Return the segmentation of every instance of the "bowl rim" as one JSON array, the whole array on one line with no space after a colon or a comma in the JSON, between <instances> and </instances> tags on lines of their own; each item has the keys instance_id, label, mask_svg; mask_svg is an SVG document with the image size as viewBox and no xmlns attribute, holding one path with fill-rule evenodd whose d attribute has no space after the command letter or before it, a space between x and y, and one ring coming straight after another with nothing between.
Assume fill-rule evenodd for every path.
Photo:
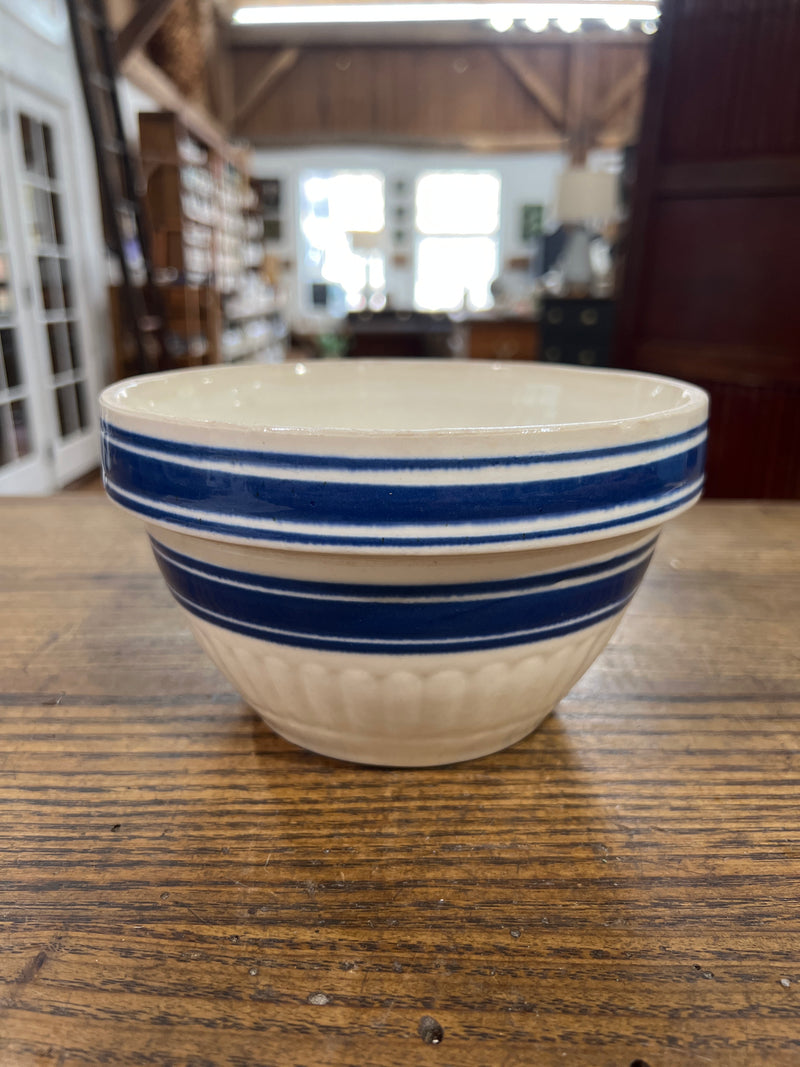
<instances>
[{"instance_id":1,"label":"bowl rim","mask_svg":"<svg viewBox=\"0 0 800 1067\"><path fill-rule=\"evenodd\" d=\"M114 425L116 416L133 426L150 427L150 434L158 427L205 434L210 433L257 441L262 448L269 437L288 436L299 440L332 439L358 441L404 439L411 441L488 436L499 440L520 436L533 437L617 429L621 431L679 417L691 423L693 415L706 416L709 396L701 387L673 377L623 368L592 368L550 363L443 359L389 359L285 361L277 364L217 364L138 375L119 380L105 387L98 397L104 420ZM592 376L611 376L628 381L636 379L677 388L680 401L651 412L606 418L541 423L495 424L412 428L277 424L250 426L223 419L202 419L164 412L149 412L129 407L120 399L125 390L142 382L151 383L181 377L244 371L248 366L268 375L274 373L305 373L297 368L318 362L327 366L350 367L385 367L391 364L419 368L450 367L463 373L466 368L480 367L482 373L509 369L516 373L548 374L586 379Z\"/></svg>"}]
</instances>

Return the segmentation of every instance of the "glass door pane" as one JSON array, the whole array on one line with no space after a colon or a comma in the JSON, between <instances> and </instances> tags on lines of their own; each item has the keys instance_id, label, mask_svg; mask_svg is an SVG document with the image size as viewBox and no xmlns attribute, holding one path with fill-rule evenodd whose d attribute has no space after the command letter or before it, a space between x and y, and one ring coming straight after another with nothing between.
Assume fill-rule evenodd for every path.
<instances>
[{"instance_id":1,"label":"glass door pane","mask_svg":"<svg viewBox=\"0 0 800 1067\"><path fill-rule=\"evenodd\" d=\"M26 372L25 357L26 348L20 322L19 281L12 257L13 247L6 224L6 214L3 203L7 191L0 187L0 492L17 492L34 491L43 487L42 470L36 469L42 461L36 455L36 436L34 432L34 410L31 404L29 376ZM5 181L9 171L4 166L0 171L0 185ZM0 164L4 160L0 153Z\"/></svg>"},{"instance_id":2,"label":"glass door pane","mask_svg":"<svg viewBox=\"0 0 800 1067\"><path fill-rule=\"evenodd\" d=\"M36 360L36 383L47 422L56 481L60 484L85 472L97 463L97 434L87 346L86 313L76 245L81 238L67 123L66 112L18 86L8 85L6 91L18 230L26 269L26 312L31 321Z\"/></svg>"},{"instance_id":3,"label":"glass door pane","mask_svg":"<svg viewBox=\"0 0 800 1067\"><path fill-rule=\"evenodd\" d=\"M86 379L84 360L78 335L73 275L72 251L67 238L63 214L61 168L53 125L21 110L17 114L24 161L24 171L22 177L25 218L33 253L37 260L39 282L35 299L38 316L47 336L49 352L50 384L56 403L59 436L64 440L89 428L85 399Z\"/></svg>"}]
</instances>

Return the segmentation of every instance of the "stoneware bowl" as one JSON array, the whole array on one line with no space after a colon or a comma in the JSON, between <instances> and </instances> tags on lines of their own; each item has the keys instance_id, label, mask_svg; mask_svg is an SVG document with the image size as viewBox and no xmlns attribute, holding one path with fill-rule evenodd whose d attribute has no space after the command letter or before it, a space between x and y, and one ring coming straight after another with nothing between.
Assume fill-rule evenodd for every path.
<instances>
[{"instance_id":1,"label":"stoneware bowl","mask_svg":"<svg viewBox=\"0 0 800 1067\"><path fill-rule=\"evenodd\" d=\"M441 764L481 756L513 743L537 726L603 650L646 571L661 524L694 504L702 490L708 397L700 390L675 380L631 373L512 363L353 360L194 369L131 379L110 387L102 394L104 483L111 499L143 519L164 578L203 648L242 695L280 735L310 750L350 760L397 766Z\"/></svg>"}]
</instances>

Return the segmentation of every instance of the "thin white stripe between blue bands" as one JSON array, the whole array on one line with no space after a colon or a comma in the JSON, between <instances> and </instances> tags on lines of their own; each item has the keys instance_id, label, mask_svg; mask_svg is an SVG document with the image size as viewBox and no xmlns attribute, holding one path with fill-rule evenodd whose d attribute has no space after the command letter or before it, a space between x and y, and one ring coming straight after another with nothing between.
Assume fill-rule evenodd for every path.
<instances>
[{"instance_id":1,"label":"thin white stripe between blue bands","mask_svg":"<svg viewBox=\"0 0 800 1067\"><path fill-rule=\"evenodd\" d=\"M458 594L449 592L437 597L433 592L423 597L398 594L393 595L357 596L350 594L302 590L270 585L268 579L259 584L242 580L244 575L233 577L205 569L201 565L193 566L177 553L171 552L151 538L151 543L156 556L188 574L232 588L292 597L314 601L328 601L332 603L391 604L445 604L470 603L478 601L493 601L518 597L525 584L524 579L514 583L510 589L487 592L470 592L468 587ZM623 562L613 558L584 576L562 578L552 585L547 585L547 589L564 589L587 584L599 577L610 578L625 572L634 567L651 555L655 540L651 540L634 554L626 554Z\"/></svg>"},{"instance_id":2,"label":"thin white stripe between blue bands","mask_svg":"<svg viewBox=\"0 0 800 1067\"><path fill-rule=\"evenodd\" d=\"M699 497L705 480L701 477L686 488L676 493L641 501L630 507L613 509L611 514L586 512L537 522L448 523L438 527L430 526L405 528L379 527L371 534L368 527L308 526L272 520L257 520L196 510L152 501L118 488L106 477L106 489L110 497L130 510L174 529L221 534L240 539L282 543L383 548L408 546L427 547L506 543L531 540L539 541L628 527L684 507Z\"/></svg>"},{"instance_id":3,"label":"thin white stripe between blue bands","mask_svg":"<svg viewBox=\"0 0 800 1067\"><path fill-rule=\"evenodd\" d=\"M190 612L230 629L235 629L239 632L254 631L259 635L273 638L279 642L291 639L290 643L301 641L315 647L328 642L347 647L351 650L367 651L390 648L400 653L413 649L416 653L427 643L418 638L394 639L351 638L341 641L321 635L314 635L246 622L211 610L194 602L172 589L172 595ZM514 644L546 635L561 636L560 631L586 628L596 622L622 611L635 594L635 590L613 603L590 613L567 620L561 625L541 626L495 634L480 640L482 644ZM458 638L438 638L428 643L437 650L442 646L457 650L463 646L476 646L477 639L470 637Z\"/></svg>"},{"instance_id":4,"label":"thin white stripe between blue bands","mask_svg":"<svg viewBox=\"0 0 800 1067\"><path fill-rule=\"evenodd\" d=\"M699 427L688 436L683 435L586 456L578 452L569 456L544 453L521 457L502 457L466 463L446 462L425 468L424 485L490 485L499 482L512 483L574 477L620 470L667 459L702 445L707 437L705 427ZM330 468L323 467L323 456L318 466L301 463L295 467L278 457L272 463L255 452L238 454L238 458L226 458L223 451L199 450L185 453L165 449L162 441L145 439L138 443L130 443L109 431L108 441L115 449L146 460L153 460L204 473L219 472L242 478L271 478L312 483L322 479L343 484L415 486L420 482L418 461L396 461L383 467L370 462L345 465L332 461Z\"/></svg>"}]
</instances>

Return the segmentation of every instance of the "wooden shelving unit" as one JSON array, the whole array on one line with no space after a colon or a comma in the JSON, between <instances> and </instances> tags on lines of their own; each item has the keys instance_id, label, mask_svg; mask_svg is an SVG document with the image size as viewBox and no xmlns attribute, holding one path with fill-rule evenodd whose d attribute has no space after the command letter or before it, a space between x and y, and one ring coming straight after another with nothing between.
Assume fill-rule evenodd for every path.
<instances>
[{"instance_id":1,"label":"wooden shelving unit","mask_svg":"<svg viewBox=\"0 0 800 1067\"><path fill-rule=\"evenodd\" d=\"M146 213L150 228L154 275L163 299L168 367L182 367L233 361L281 358L275 342L284 330L277 317L275 294L259 280L263 254L263 220L257 192L248 175L246 153L237 147L202 138L174 111L139 113L141 167L146 185Z\"/></svg>"}]
</instances>

